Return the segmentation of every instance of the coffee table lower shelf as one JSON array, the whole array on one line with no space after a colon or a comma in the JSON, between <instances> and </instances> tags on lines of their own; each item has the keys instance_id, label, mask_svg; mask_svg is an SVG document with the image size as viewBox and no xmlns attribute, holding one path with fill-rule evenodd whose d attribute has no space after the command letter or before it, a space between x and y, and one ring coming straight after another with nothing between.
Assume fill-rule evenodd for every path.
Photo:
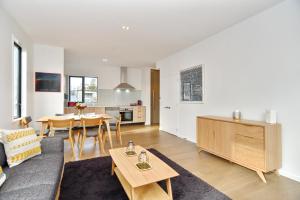
<instances>
[{"instance_id":1,"label":"coffee table lower shelf","mask_svg":"<svg viewBox=\"0 0 300 200\"><path fill-rule=\"evenodd\" d=\"M147 185L138 187L133 189L121 173L117 166L114 168L115 174L116 174L128 197L131 200L170 200L170 198L166 192L156 183L152 183Z\"/></svg>"}]
</instances>

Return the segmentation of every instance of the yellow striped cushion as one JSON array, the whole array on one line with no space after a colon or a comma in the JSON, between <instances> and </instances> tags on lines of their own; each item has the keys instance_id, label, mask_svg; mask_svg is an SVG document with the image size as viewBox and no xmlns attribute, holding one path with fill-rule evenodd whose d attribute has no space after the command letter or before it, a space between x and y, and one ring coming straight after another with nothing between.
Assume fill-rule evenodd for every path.
<instances>
[{"instance_id":1,"label":"yellow striped cushion","mask_svg":"<svg viewBox=\"0 0 300 200\"><path fill-rule=\"evenodd\" d=\"M0 187L1 187L6 179L6 175L4 174L1 166L0 167Z\"/></svg>"},{"instance_id":2,"label":"yellow striped cushion","mask_svg":"<svg viewBox=\"0 0 300 200\"><path fill-rule=\"evenodd\" d=\"M11 130L1 130L0 135L0 139L4 145L6 156L7 156L7 160L9 167L12 167L17 165L28 159L40 154L41 154L41 151L40 138L36 136L35 131L33 128L25 128L27 129Z\"/></svg>"}]
</instances>

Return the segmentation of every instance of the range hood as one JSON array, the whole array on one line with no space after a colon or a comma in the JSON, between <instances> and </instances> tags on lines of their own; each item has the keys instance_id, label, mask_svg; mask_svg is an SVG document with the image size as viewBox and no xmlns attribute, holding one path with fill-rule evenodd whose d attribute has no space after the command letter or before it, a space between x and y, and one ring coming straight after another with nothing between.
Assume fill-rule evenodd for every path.
<instances>
[{"instance_id":1,"label":"range hood","mask_svg":"<svg viewBox=\"0 0 300 200\"><path fill-rule=\"evenodd\" d=\"M135 88L129 84L127 82L127 67L120 67L120 84L119 84L113 89L118 90L135 90Z\"/></svg>"}]
</instances>

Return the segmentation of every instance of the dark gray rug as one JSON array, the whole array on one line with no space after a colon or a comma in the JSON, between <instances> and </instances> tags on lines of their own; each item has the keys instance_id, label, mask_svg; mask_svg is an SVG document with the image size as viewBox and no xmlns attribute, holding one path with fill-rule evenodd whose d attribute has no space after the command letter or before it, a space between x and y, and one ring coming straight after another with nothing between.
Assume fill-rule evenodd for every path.
<instances>
[{"instance_id":1,"label":"dark gray rug","mask_svg":"<svg viewBox=\"0 0 300 200\"><path fill-rule=\"evenodd\" d=\"M117 176L111 176L111 157L101 157L92 159L67 163L64 169L64 173L61 185L60 194L60 200L128 200L127 196L118 180ZM181 175L172 179L172 187L174 200L226 200L231 199L202 180L198 178L189 172L154 149L149 150L165 162ZM159 184L165 189L165 181Z\"/></svg>"}]
</instances>

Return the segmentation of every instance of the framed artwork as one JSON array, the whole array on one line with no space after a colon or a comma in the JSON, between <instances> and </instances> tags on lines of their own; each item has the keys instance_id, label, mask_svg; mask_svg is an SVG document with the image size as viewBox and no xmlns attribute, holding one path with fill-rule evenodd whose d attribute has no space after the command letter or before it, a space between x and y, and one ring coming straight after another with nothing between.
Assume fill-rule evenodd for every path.
<instances>
[{"instance_id":1,"label":"framed artwork","mask_svg":"<svg viewBox=\"0 0 300 200\"><path fill-rule=\"evenodd\" d=\"M188 81L187 83L183 83L183 100L190 101L191 99L191 85Z\"/></svg>"},{"instance_id":2,"label":"framed artwork","mask_svg":"<svg viewBox=\"0 0 300 200\"><path fill-rule=\"evenodd\" d=\"M61 74L51 73L36 72L35 75L35 91L38 92L60 92L61 90Z\"/></svg>"},{"instance_id":3,"label":"framed artwork","mask_svg":"<svg viewBox=\"0 0 300 200\"><path fill-rule=\"evenodd\" d=\"M190 103L203 103L204 99L204 69L203 65L197 65L199 66L192 67L181 71L180 73L180 77L181 89L180 94L181 102Z\"/></svg>"}]
</instances>

